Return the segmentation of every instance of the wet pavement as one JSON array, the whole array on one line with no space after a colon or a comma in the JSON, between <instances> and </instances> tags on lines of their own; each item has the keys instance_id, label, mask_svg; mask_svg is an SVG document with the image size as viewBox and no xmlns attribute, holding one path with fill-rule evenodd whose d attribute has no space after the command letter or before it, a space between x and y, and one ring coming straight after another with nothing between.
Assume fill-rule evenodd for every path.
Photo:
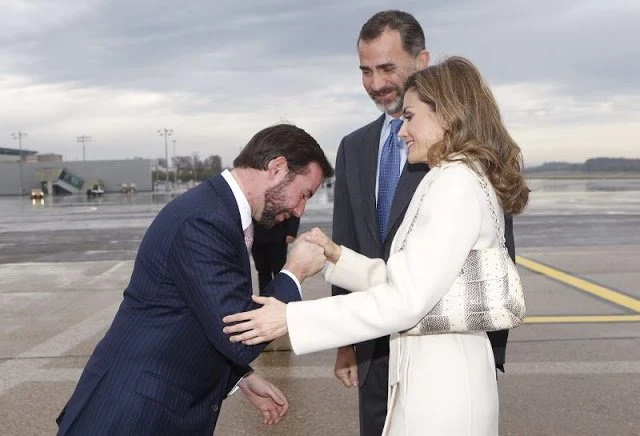
<instances>
[{"instance_id":1,"label":"wet pavement","mask_svg":"<svg viewBox=\"0 0 640 436\"><path fill-rule=\"evenodd\" d=\"M575 207L570 215L554 208L552 200L516 220L516 239L520 256L594 283L630 300L600 297L546 275L519 266L526 291L529 316L542 318L542 322L523 325L511 333L507 358L507 374L499 374L501 435L637 435L640 428L640 414L637 407L640 389L640 323L632 318L640 313L634 304L640 301L640 216L633 207L613 213L600 208L582 213ZM0 197L0 435L46 435L56 433L54 420L71 393L86 360L111 321L128 280L135 254L146 227L167 199L140 193L137 197L109 196L98 203L75 197L44 205ZM343 387L333 377L333 350L299 357L288 351L287 340L280 340L255 362L255 370L277 384L289 398L291 408L288 417L279 425L268 429L240 393L225 401L215 435L357 435L357 392ZM331 211L330 193L318 193L302 221L302 229L318 226L330 231ZM305 298L317 298L329 295L329 287L317 276L304 283ZM586 322L571 322L571 316L589 316ZM544 322L552 316L566 319L560 322ZM599 315L609 321L597 321Z\"/></svg>"}]
</instances>

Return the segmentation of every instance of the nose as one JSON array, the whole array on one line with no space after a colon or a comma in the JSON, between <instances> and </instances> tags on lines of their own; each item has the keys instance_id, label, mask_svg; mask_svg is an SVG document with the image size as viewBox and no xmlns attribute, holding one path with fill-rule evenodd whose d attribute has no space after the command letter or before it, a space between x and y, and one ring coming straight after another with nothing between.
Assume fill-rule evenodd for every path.
<instances>
[{"instance_id":1,"label":"nose","mask_svg":"<svg viewBox=\"0 0 640 436\"><path fill-rule=\"evenodd\" d=\"M293 211L295 216L299 218L301 217L304 212L306 205L306 199L303 199L296 207Z\"/></svg>"},{"instance_id":2,"label":"nose","mask_svg":"<svg viewBox=\"0 0 640 436\"><path fill-rule=\"evenodd\" d=\"M406 142L408 137L407 126L407 121L405 120L402 124L400 130L398 131L398 135L402 140Z\"/></svg>"},{"instance_id":3,"label":"nose","mask_svg":"<svg viewBox=\"0 0 640 436\"><path fill-rule=\"evenodd\" d=\"M374 91L378 91L384 88L386 84L386 79L384 75L374 71L371 76L371 89Z\"/></svg>"}]
</instances>

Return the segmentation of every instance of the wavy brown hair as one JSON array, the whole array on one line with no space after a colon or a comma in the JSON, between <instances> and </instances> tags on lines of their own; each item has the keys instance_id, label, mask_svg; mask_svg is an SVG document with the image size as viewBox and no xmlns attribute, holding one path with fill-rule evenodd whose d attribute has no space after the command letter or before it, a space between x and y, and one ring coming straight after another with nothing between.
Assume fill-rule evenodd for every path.
<instances>
[{"instance_id":1,"label":"wavy brown hair","mask_svg":"<svg viewBox=\"0 0 640 436\"><path fill-rule=\"evenodd\" d=\"M517 214L521 212L528 202L529 190L524 179L522 155L519 147L511 137L503 124L497 104L489 88L474 65L466 59L459 57L451 57L442 62L415 73L406 80L405 87L407 91L415 91L421 101L431 106L444 131L443 140L431 146L428 152L428 162L432 167L442 162L462 159L468 166L475 170L478 164L490 180L506 213Z\"/></svg>"}]
</instances>

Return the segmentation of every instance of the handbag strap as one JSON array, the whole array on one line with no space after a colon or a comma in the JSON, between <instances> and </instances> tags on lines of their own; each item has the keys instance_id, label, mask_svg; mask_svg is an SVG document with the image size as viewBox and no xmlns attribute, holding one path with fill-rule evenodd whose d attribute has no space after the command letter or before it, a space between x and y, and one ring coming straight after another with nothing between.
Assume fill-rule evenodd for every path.
<instances>
[{"instance_id":1,"label":"handbag strap","mask_svg":"<svg viewBox=\"0 0 640 436\"><path fill-rule=\"evenodd\" d=\"M498 238L501 243L502 247L506 249L506 240L504 235L504 231L500 226L499 219L495 210L489 191L487 182L484 177L479 174L474 168L469 168L478 180L484 192L495 226ZM401 251L405 248L407 237L413 230L424 197L427 193L423 193L420 197L416 212L408 229L402 244Z\"/></svg>"},{"instance_id":2,"label":"handbag strap","mask_svg":"<svg viewBox=\"0 0 640 436\"><path fill-rule=\"evenodd\" d=\"M506 248L506 240L504 234L504 230L500 226L499 219L495 210L489 191L487 182L484 176L480 176L473 168L472 171L477 178L485 194L486 199L489 207L490 212L494 221L495 227L497 232L498 240L500 241L503 248Z\"/></svg>"},{"instance_id":3,"label":"handbag strap","mask_svg":"<svg viewBox=\"0 0 640 436\"><path fill-rule=\"evenodd\" d=\"M418 205L416 209L416 211L412 219L412 221L404 237L400 250L404 250L409 234L413 231L422 203L422 201L426 193L423 193L420 197Z\"/></svg>"}]
</instances>

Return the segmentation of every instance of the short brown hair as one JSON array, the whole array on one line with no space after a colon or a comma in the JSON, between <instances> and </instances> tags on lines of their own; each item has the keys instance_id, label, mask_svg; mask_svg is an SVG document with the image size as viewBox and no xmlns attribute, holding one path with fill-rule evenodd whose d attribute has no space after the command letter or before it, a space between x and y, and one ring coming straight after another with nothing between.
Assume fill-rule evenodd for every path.
<instances>
[{"instance_id":1,"label":"short brown hair","mask_svg":"<svg viewBox=\"0 0 640 436\"><path fill-rule=\"evenodd\" d=\"M469 61L461 57L451 57L442 62L415 73L407 79L405 86L406 92L415 91L422 102L431 106L444 131L443 140L433 145L428 152L428 161L431 166L436 165L442 161L450 161L462 157L466 164L474 168L473 162L477 162L489 179L497 193L505 212L513 214L521 213L528 201L529 190L524 179L522 155L519 147L511 137L504 125L496 102L489 88L474 65Z\"/></svg>"},{"instance_id":2,"label":"short brown hair","mask_svg":"<svg viewBox=\"0 0 640 436\"><path fill-rule=\"evenodd\" d=\"M304 130L291 124L282 123L265 128L254 135L233 162L234 168L251 168L265 170L271 160L281 156L287 159L288 169L295 174L304 174L309 163L315 162L319 164L325 178L332 177L334 172L322 149L314 138Z\"/></svg>"},{"instance_id":3,"label":"short brown hair","mask_svg":"<svg viewBox=\"0 0 640 436\"><path fill-rule=\"evenodd\" d=\"M386 10L377 13L370 18L362 27L357 42L363 41L368 42L378 38L387 29L397 31L400 35L403 48L405 51L415 57L425 49L425 36L422 28L414 16L406 12L395 10Z\"/></svg>"}]
</instances>

